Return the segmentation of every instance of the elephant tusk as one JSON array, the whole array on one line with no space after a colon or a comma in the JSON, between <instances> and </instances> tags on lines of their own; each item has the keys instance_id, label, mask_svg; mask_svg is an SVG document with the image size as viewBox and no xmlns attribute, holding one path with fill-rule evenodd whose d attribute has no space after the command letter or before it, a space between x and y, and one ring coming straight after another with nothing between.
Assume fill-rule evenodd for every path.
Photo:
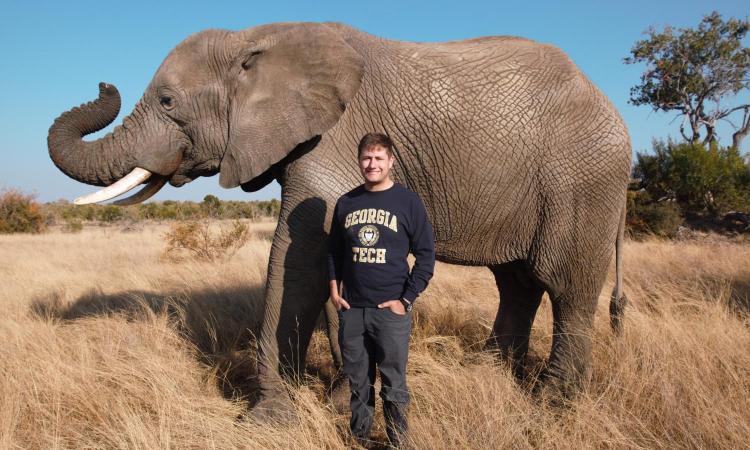
<instances>
[{"instance_id":1,"label":"elephant tusk","mask_svg":"<svg viewBox=\"0 0 750 450\"><path fill-rule=\"evenodd\" d=\"M111 185L104 188L94 193L74 199L74 204L81 205L102 202L110 199L127 192L140 184L146 180L151 176L151 171L137 167L127 175Z\"/></svg>"},{"instance_id":2,"label":"elephant tusk","mask_svg":"<svg viewBox=\"0 0 750 450\"><path fill-rule=\"evenodd\" d=\"M157 179L153 179L146 184L146 186L132 196L112 202L114 205L123 206L135 205L148 199L154 195L167 183L167 177L160 177Z\"/></svg>"}]
</instances>

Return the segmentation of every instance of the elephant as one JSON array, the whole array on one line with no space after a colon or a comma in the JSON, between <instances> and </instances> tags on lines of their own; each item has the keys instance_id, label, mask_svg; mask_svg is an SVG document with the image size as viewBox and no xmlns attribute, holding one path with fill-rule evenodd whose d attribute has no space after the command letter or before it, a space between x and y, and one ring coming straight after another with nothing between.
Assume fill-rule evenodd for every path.
<instances>
[{"instance_id":1,"label":"elephant","mask_svg":"<svg viewBox=\"0 0 750 450\"><path fill-rule=\"evenodd\" d=\"M335 362L340 365L336 336L336 316L328 299L325 258L332 211L337 198L362 182L356 165L356 148L360 137L371 130L387 134L394 143L394 180L416 192L422 199L434 229L437 260L453 264L489 267L496 280L500 301L488 343L517 369L527 353L531 326L544 292L548 293L553 311L553 341L540 386L566 398L585 389L590 379L592 352L591 332L597 303L614 252L617 278L610 305L612 325L618 330L626 298L622 290L621 251L631 159L630 136L620 115L608 100L559 48L519 37L494 36L439 43L419 43L383 39L340 23L291 22L262 25L238 31L211 29L189 36L168 54L133 110L110 134L88 142L82 137L112 124L120 110L120 96L114 85L101 83L99 98L59 115L48 132L48 150L59 170L80 182L107 187L78 202L104 201L146 182L142 191L119 202L127 205L145 200L166 183L179 187L198 177L218 174L221 187L256 191L276 179L281 186L281 208L269 258L262 329L258 338L260 391L256 410L282 410L290 405L283 381L300 374L316 320L324 308L329 314L329 336Z\"/></svg>"}]
</instances>

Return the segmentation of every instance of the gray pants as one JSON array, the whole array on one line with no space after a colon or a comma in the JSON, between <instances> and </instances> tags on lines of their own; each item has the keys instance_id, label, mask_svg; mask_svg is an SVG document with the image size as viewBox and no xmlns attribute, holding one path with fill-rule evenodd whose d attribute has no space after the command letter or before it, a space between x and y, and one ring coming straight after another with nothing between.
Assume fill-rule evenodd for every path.
<instances>
[{"instance_id":1,"label":"gray pants","mask_svg":"<svg viewBox=\"0 0 750 450\"><path fill-rule=\"evenodd\" d=\"M407 431L406 407L409 401L409 395L406 383L406 369L412 314L399 315L387 309L351 307L351 309L339 311L339 343L343 359L343 371L348 376L351 393L350 406L352 414L350 424L352 433L357 440L364 440L368 438L374 415L376 367L380 370L381 386L380 396L383 400L384 413L388 438L397 446Z\"/></svg>"}]
</instances>

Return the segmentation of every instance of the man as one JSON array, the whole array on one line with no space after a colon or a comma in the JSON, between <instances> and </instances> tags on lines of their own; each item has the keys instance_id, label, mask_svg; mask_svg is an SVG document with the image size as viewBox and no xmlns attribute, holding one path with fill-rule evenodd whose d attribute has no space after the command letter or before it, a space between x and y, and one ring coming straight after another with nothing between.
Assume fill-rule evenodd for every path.
<instances>
[{"instance_id":1,"label":"man","mask_svg":"<svg viewBox=\"0 0 750 450\"><path fill-rule=\"evenodd\" d=\"M405 376L411 323L411 309L418 295L426 288L434 269L434 235L423 204L417 194L392 181L389 175L394 163L391 139L382 134L370 133L361 138L358 148L359 166L364 183L338 199L333 215L328 256L330 296L339 311L339 339L343 360L343 370L350 380L351 432L359 442L367 441L374 414L376 364L379 369L382 387L380 393L383 403L387 432L392 444L398 446L407 431L406 407L409 397ZM410 273L406 258L410 250L417 260ZM340 280L344 284L341 295L338 290Z\"/></svg>"}]
</instances>

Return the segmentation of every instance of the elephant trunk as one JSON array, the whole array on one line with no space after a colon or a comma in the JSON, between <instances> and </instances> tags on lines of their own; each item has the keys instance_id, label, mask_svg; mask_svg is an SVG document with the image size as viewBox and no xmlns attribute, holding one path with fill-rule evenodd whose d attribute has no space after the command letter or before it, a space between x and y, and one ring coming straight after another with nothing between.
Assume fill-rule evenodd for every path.
<instances>
[{"instance_id":1,"label":"elephant trunk","mask_svg":"<svg viewBox=\"0 0 750 450\"><path fill-rule=\"evenodd\" d=\"M120 110L121 102L119 91L112 85L100 82L98 99L67 111L57 118L49 130L48 139L48 147L50 156L57 167L70 177L84 183L101 186L109 186L133 170L137 165L130 145L123 145L133 134L128 132L129 121L137 120L143 113L141 104L136 107L131 115L125 118L124 124L102 138L90 142L82 140L84 136L102 129L114 121Z\"/></svg>"}]
</instances>

